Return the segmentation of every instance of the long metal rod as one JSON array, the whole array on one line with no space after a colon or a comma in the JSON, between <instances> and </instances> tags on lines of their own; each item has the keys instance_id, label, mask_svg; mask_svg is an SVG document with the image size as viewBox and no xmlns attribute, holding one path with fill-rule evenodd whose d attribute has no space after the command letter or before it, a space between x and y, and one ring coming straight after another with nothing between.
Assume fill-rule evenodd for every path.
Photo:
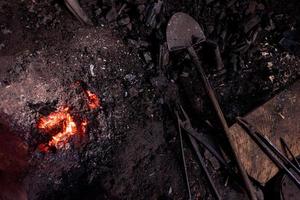
<instances>
[{"instance_id":1,"label":"long metal rod","mask_svg":"<svg viewBox=\"0 0 300 200\"><path fill-rule=\"evenodd\" d=\"M260 133L261 132L256 131L254 132L266 145L267 146L275 153L273 154L275 154L287 165L290 167L300 176L300 170L285 156L284 156L280 150L265 136Z\"/></svg>"},{"instance_id":2,"label":"long metal rod","mask_svg":"<svg viewBox=\"0 0 300 200\"><path fill-rule=\"evenodd\" d=\"M261 149L272 161L277 167L285 172L300 189L300 182L294 175L284 164L278 157L276 157L274 152L270 150L266 144L262 141L258 135L254 133L256 131L253 131L249 130L248 123L247 123L240 118L236 118L238 123L245 131L255 142Z\"/></svg>"},{"instance_id":3,"label":"long metal rod","mask_svg":"<svg viewBox=\"0 0 300 200\"><path fill-rule=\"evenodd\" d=\"M213 147L209 145L210 143L207 139L200 136L198 135L200 134L193 129L185 129L185 131L195 139L209 151L212 155L216 157L216 158L222 165L226 167L227 165L226 161L224 159L218 151L213 148Z\"/></svg>"},{"instance_id":4,"label":"long metal rod","mask_svg":"<svg viewBox=\"0 0 300 200\"><path fill-rule=\"evenodd\" d=\"M296 164L299 170L300 170L300 165L297 159L291 150L288 145L283 138L280 138L281 143L284 149L285 148L287 150L292 157Z\"/></svg>"},{"instance_id":5,"label":"long metal rod","mask_svg":"<svg viewBox=\"0 0 300 200\"><path fill-rule=\"evenodd\" d=\"M209 144L211 143L205 140L201 137L200 138L199 133L194 130L192 131L188 129L185 129L185 131L193 137L211 153L220 163L227 171L229 173L232 175L236 176L237 175L233 169L227 164L230 163L226 161L220 153L211 146ZM240 178L239 176L238 178Z\"/></svg>"},{"instance_id":6,"label":"long metal rod","mask_svg":"<svg viewBox=\"0 0 300 200\"><path fill-rule=\"evenodd\" d=\"M267 137L258 131L254 129L253 134L255 134L261 141L262 142L277 156L287 165L290 167L300 176L300 170L284 155L283 154ZM239 122L240 123L244 122L244 123L249 125L247 126L250 126L254 128L254 126L245 120L240 118L237 118Z\"/></svg>"},{"instance_id":7,"label":"long metal rod","mask_svg":"<svg viewBox=\"0 0 300 200\"><path fill-rule=\"evenodd\" d=\"M89 25L92 25L92 22L87 15L83 10L79 4L78 0L65 0L65 3L67 7L81 23Z\"/></svg>"},{"instance_id":8,"label":"long metal rod","mask_svg":"<svg viewBox=\"0 0 300 200\"><path fill-rule=\"evenodd\" d=\"M212 179L212 178L209 173L206 167L205 168L205 163L204 159L201 154L199 148L199 147L196 141L192 136L188 134L188 136L192 144L193 148L195 151L200 163L202 168L204 171L206 178L207 178L214 193L216 198L219 200L221 200L222 199Z\"/></svg>"},{"instance_id":9,"label":"long metal rod","mask_svg":"<svg viewBox=\"0 0 300 200\"><path fill-rule=\"evenodd\" d=\"M192 58L203 81L208 94L215 110L221 123L229 143L232 151L238 168L243 180L245 186L249 197L251 200L255 200L257 199L254 191L253 186L241 162L238 157L237 152L233 144L233 140L230 134L228 125L219 104L214 92L204 71L202 67L201 63L197 54L192 46L191 46L187 48L187 49L189 53Z\"/></svg>"},{"instance_id":10,"label":"long metal rod","mask_svg":"<svg viewBox=\"0 0 300 200\"><path fill-rule=\"evenodd\" d=\"M187 169L185 156L183 144L183 140L182 136L181 125L179 120L179 116L177 114L178 128L180 140L181 152L183 163L184 170L185 176L187 187L189 198L189 200L192 200L191 190L190 187L188 175Z\"/></svg>"}]
</instances>

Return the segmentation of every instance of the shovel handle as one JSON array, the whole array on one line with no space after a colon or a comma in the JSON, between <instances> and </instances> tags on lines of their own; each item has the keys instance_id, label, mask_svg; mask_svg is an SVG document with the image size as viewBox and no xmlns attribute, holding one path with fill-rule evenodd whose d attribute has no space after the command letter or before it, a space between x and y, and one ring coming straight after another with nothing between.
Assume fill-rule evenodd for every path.
<instances>
[{"instance_id":1,"label":"shovel handle","mask_svg":"<svg viewBox=\"0 0 300 200\"><path fill-rule=\"evenodd\" d=\"M205 88L207 92L215 110L221 123L229 143L235 160L239 171L242 177L244 183L247 190L248 195L251 200L255 200L257 199L252 185L248 176L239 158L238 159L237 151L234 145L233 144L233 140L229 131L229 128L227 122L221 109L217 99L210 83L202 67L202 65L197 54L195 50L192 46L191 46L187 48L187 49L193 61L196 66L197 70L200 75L203 82L204 82Z\"/></svg>"}]
</instances>

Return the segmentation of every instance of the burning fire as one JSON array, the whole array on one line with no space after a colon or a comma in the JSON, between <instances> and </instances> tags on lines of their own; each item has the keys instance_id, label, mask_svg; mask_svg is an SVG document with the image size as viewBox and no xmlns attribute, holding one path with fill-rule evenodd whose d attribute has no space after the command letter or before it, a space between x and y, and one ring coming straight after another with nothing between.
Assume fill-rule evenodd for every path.
<instances>
[{"instance_id":1,"label":"burning fire","mask_svg":"<svg viewBox=\"0 0 300 200\"><path fill-rule=\"evenodd\" d=\"M69 107L62 107L64 108L60 108L57 112L53 112L49 115L45 117L40 118L40 119L37 126L38 128L43 130L45 132L50 132L54 129L56 128L67 119L67 116L69 111Z\"/></svg>"},{"instance_id":2,"label":"burning fire","mask_svg":"<svg viewBox=\"0 0 300 200\"><path fill-rule=\"evenodd\" d=\"M41 117L37 124L37 127L44 132L53 135L51 140L49 141L47 145L41 145L39 146L41 151L47 151L50 147L54 147L58 149L60 149L64 147L67 143L70 137L75 136L73 135L78 134L82 135L86 132L87 120L84 120L79 123L76 123L70 112L70 108L68 107L63 107L59 109L57 110L59 111L54 112L47 116Z\"/></svg>"},{"instance_id":3,"label":"burning fire","mask_svg":"<svg viewBox=\"0 0 300 200\"><path fill-rule=\"evenodd\" d=\"M81 136L85 134L87 127L88 123L87 119L80 120L75 120L70 111L70 107L66 106L67 107L62 107L57 110L59 111L51 112L48 116L44 116L40 118L37 124L37 128L46 133L52 135L51 140L46 144L41 144L38 148L43 152L47 152L51 146L57 148L55 149L60 149L64 147L72 136L77 135ZM95 94L88 90L85 91L88 99L88 105L90 109L95 109L100 106L100 102L98 98Z\"/></svg>"},{"instance_id":4,"label":"burning fire","mask_svg":"<svg viewBox=\"0 0 300 200\"><path fill-rule=\"evenodd\" d=\"M87 96L89 102L88 103L89 108L91 109L95 109L99 107L100 106L100 102L97 96L95 96L97 95L88 90L85 91L85 92Z\"/></svg>"}]
</instances>

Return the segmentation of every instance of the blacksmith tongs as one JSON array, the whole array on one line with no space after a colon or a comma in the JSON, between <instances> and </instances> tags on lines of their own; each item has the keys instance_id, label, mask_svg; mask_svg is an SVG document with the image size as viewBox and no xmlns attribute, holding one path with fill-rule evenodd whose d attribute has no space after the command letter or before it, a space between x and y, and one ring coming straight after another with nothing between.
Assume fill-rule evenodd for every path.
<instances>
[{"instance_id":1,"label":"blacksmith tongs","mask_svg":"<svg viewBox=\"0 0 300 200\"><path fill-rule=\"evenodd\" d=\"M192 126L191 122L187 114L180 104L175 108L175 112L177 119L178 123L178 127L180 139L182 155L185 173L185 176L187 184L189 195L189 199L191 199L191 194L188 177L186 165L185 161L185 157L183 149L182 130L184 130L187 134L188 132L188 137L191 143L203 170L217 199L222 199L215 185L212 180L212 178L209 173L205 165L205 162L203 157L200 152L199 147L197 142L198 142L207 149L210 153L216 157L216 158L221 164L226 166L227 164L226 162L219 152L218 146L214 146L212 142L202 134L201 134L195 130Z\"/></svg>"}]
</instances>

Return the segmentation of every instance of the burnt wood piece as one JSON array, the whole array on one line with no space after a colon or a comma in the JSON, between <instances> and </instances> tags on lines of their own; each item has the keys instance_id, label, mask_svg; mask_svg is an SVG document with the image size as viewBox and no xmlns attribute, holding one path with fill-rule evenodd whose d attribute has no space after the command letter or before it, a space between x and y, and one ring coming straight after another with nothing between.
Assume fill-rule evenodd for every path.
<instances>
[{"instance_id":1,"label":"burnt wood piece","mask_svg":"<svg viewBox=\"0 0 300 200\"><path fill-rule=\"evenodd\" d=\"M284 152L280 141L281 136L290 147L292 153L296 156L300 156L300 125L299 121L300 107L300 81L298 81L288 89L282 92L267 102L244 117L248 121L252 124L263 134L270 139L273 144L281 151ZM269 180L278 172L278 168L273 163L250 138L237 123L230 127L230 131L239 157L242 163L246 169L249 175L258 181L263 184Z\"/></svg>"}]
</instances>

